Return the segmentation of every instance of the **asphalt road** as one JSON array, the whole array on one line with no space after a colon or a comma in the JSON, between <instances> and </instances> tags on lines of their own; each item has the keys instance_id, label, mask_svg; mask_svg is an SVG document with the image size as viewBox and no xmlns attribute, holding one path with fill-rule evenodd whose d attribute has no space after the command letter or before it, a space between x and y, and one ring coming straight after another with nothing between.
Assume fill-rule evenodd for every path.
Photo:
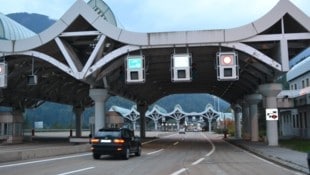
<instances>
[{"instance_id":1,"label":"asphalt road","mask_svg":"<svg viewBox=\"0 0 310 175\"><path fill-rule=\"evenodd\" d=\"M0 164L0 175L67 175L71 174L78 175L131 175L184 175L188 174L193 175L280 175L301 175L301 174L279 166L255 156L222 140L222 136L205 133L195 132L189 132L185 134L176 134L160 138L143 144L143 149L141 157L132 156L129 160L123 160L108 156L104 156L99 160L93 160L91 153L77 154L68 156L52 157L44 159L39 159L30 161L12 162L5 164Z\"/></svg>"}]
</instances>

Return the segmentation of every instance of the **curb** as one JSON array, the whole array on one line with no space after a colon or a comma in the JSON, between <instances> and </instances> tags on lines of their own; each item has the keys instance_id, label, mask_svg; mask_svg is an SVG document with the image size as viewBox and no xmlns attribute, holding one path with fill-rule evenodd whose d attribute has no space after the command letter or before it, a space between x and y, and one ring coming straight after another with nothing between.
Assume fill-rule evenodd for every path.
<instances>
[{"instance_id":1,"label":"curb","mask_svg":"<svg viewBox=\"0 0 310 175\"><path fill-rule=\"evenodd\" d=\"M306 174L310 174L310 173L307 167L305 167L290 161L284 160L278 157L276 157L272 155L266 154L262 152L257 150L257 149L250 147L249 146L237 143L228 139L224 141L226 141L230 143L248 151L260 157L270 161L276 164L283 166L287 168L301 172Z\"/></svg>"},{"instance_id":2,"label":"curb","mask_svg":"<svg viewBox=\"0 0 310 175\"><path fill-rule=\"evenodd\" d=\"M86 152L90 152L90 144L82 144L78 145L62 146L48 147L31 149L23 150L18 150L16 151L14 150L7 152L0 153L0 163L8 162L13 161L27 160L30 159L41 158L53 156L65 155L79 153Z\"/></svg>"}]
</instances>

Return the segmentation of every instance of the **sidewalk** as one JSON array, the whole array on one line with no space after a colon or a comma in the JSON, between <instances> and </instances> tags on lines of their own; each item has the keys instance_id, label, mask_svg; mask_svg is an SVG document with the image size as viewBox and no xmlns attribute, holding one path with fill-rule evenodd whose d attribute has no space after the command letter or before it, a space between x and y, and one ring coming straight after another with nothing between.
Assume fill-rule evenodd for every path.
<instances>
[{"instance_id":1,"label":"sidewalk","mask_svg":"<svg viewBox=\"0 0 310 175\"><path fill-rule=\"evenodd\" d=\"M231 139L227 139L226 141L243 148L259 156L271 161L287 167L307 174L310 174L307 161L307 153L296 151L290 149L277 146L269 146L265 143L261 142L253 142L242 140Z\"/></svg>"}]
</instances>

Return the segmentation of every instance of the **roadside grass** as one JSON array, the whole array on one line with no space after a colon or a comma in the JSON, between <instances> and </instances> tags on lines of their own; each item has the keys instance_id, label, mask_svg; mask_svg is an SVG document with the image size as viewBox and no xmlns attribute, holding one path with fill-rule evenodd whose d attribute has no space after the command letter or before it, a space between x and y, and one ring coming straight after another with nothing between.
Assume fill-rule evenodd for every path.
<instances>
[{"instance_id":1,"label":"roadside grass","mask_svg":"<svg viewBox=\"0 0 310 175\"><path fill-rule=\"evenodd\" d=\"M292 149L297 151L306 152L306 153L310 152L310 139L302 139L295 138L291 139L285 140L280 140L279 142L280 146Z\"/></svg>"}]
</instances>

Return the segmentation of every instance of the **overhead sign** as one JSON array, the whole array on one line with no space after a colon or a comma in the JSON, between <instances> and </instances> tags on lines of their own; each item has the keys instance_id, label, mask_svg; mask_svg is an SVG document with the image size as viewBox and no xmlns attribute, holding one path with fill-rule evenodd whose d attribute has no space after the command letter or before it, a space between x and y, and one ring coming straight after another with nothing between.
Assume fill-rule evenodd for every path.
<instances>
[{"instance_id":1,"label":"overhead sign","mask_svg":"<svg viewBox=\"0 0 310 175\"><path fill-rule=\"evenodd\" d=\"M8 66L6 62L0 62L0 88L5 88L7 87L7 83L8 79L7 81Z\"/></svg>"},{"instance_id":2,"label":"overhead sign","mask_svg":"<svg viewBox=\"0 0 310 175\"><path fill-rule=\"evenodd\" d=\"M128 65L126 66L130 69L139 69L143 68L143 57L129 57L127 62Z\"/></svg>"},{"instance_id":3,"label":"overhead sign","mask_svg":"<svg viewBox=\"0 0 310 175\"><path fill-rule=\"evenodd\" d=\"M266 112L266 120L278 120L279 116L278 118L278 109L276 108L270 108L268 109L267 107Z\"/></svg>"},{"instance_id":4,"label":"overhead sign","mask_svg":"<svg viewBox=\"0 0 310 175\"><path fill-rule=\"evenodd\" d=\"M217 60L217 79L220 81L235 81L239 79L239 69L238 60L238 56L237 52L218 52L216 62Z\"/></svg>"},{"instance_id":5,"label":"overhead sign","mask_svg":"<svg viewBox=\"0 0 310 175\"><path fill-rule=\"evenodd\" d=\"M191 73L191 54L187 53L183 53L185 54L173 54L171 58L171 70L172 68L171 74L171 78L172 82L189 82L192 80Z\"/></svg>"},{"instance_id":6,"label":"overhead sign","mask_svg":"<svg viewBox=\"0 0 310 175\"><path fill-rule=\"evenodd\" d=\"M126 58L126 64L125 62L126 70L126 82L129 83L141 83L145 82L145 68L144 70L145 65L144 60L144 56L142 55L128 55Z\"/></svg>"},{"instance_id":7,"label":"overhead sign","mask_svg":"<svg viewBox=\"0 0 310 175\"><path fill-rule=\"evenodd\" d=\"M173 55L174 67L178 68L182 68L186 67L185 68L190 66L190 55L186 54L178 54L180 55L175 54Z\"/></svg>"}]
</instances>

